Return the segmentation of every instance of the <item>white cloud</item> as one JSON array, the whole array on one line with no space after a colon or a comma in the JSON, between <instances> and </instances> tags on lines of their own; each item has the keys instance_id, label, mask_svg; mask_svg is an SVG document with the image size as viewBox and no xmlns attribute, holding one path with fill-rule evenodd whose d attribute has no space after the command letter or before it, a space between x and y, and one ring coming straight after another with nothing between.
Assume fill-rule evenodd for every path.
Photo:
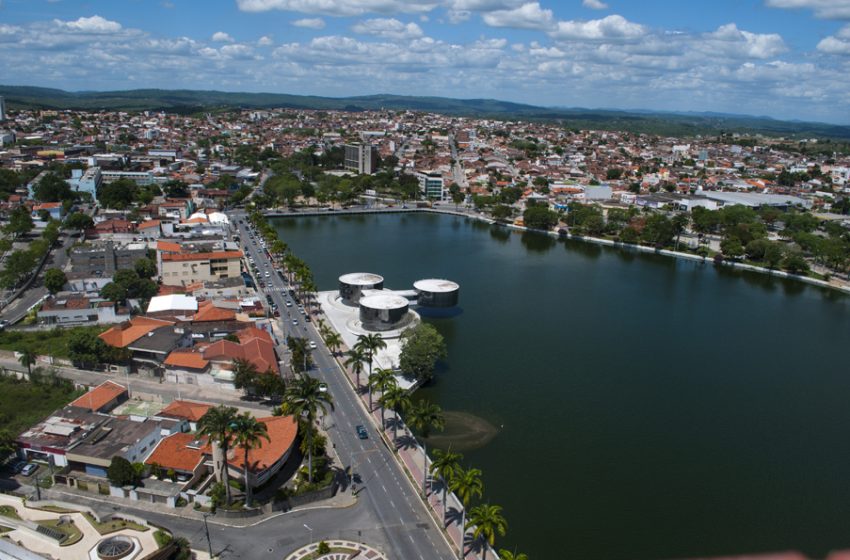
<instances>
[{"instance_id":1,"label":"white cloud","mask_svg":"<svg viewBox=\"0 0 850 560\"><path fill-rule=\"evenodd\" d=\"M225 32L219 31L213 34L211 38L213 42L231 42L229 43L235 42L234 38Z\"/></svg>"},{"instance_id":2,"label":"white cloud","mask_svg":"<svg viewBox=\"0 0 850 560\"><path fill-rule=\"evenodd\" d=\"M257 42L257 46L263 47L272 46L274 43L273 39L269 36L262 36Z\"/></svg>"},{"instance_id":3,"label":"white cloud","mask_svg":"<svg viewBox=\"0 0 850 560\"><path fill-rule=\"evenodd\" d=\"M494 27L504 27L528 29L548 30L552 28L554 24L553 14L552 10L546 9L542 9L538 2L530 2L516 8L508 10L498 10L483 14L483 21L488 25Z\"/></svg>"},{"instance_id":4,"label":"white cloud","mask_svg":"<svg viewBox=\"0 0 850 560\"><path fill-rule=\"evenodd\" d=\"M619 15L611 15L601 19L586 21L562 21L558 22L556 29L549 34L554 38L564 40L603 40L634 39L642 37L648 32L644 26L629 21Z\"/></svg>"},{"instance_id":5,"label":"white cloud","mask_svg":"<svg viewBox=\"0 0 850 560\"><path fill-rule=\"evenodd\" d=\"M826 19L850 19L850 0L766 0L766 5L770 7L786 9L809 9L813 11L816 17Z\"/></svg>"},{"instance_id":6,"label":"white cloud","mask_svg":"<svg viewBox=\"0 0 850 560\"><path fill-rule=\"evenodd\" d=\"M69 30L78 32L103 34L114 33L121 31L122 27L120 23L108 20L98 15L90 17L81 17L74 21L64 22L60 20L54 20L54 23Z\"/></svg>"},{"instance_id":7,"label":"white cloud","mask_svg":"<svg viewBox=\"0 0 850 560\"><path fill-rule=\"evenodd\" d=\"M843 55L850 54L850 24L843 26L834 36L829 36L820 41L817 46L817 50L829 54L838 54ZM0 35L2 34L2 30L0 30Z\"/></svg>"},{"instance_id":8,"label":"white cloud","mask_svg":"<svg viewBox=\"0 0 850 560\"><path fill-rule=\"evenodd\" d=\"M777 34L756 34L751 32L739 30L733 22L720 27L714 32L707 34L706 38L711 42L713 47L720 48L730 55L742 55L748 57L764 59L773 57L788 50L781 36Z\"/></svg>"},{"instance_id":9,"label":"white cloud","mask_svg":"<svg viewBox=\"0 0 850 560\"><path fill-rule=\"evenodd\" d=\"M299 19L292 22L292 25L297 27L314 29L318 30L324 28L326 24L324 20L320 18L302 18L304 19Z\"/></svg>"},{"instance_id":10,"label":"white cloud","mask_svg":"<svg viewBox=\"0 0 850 560\"><path fill-rule=\"evenodd\" d=\"M603 10L608 9L608 5L600 0L583 0L583 6L590 9L599 10Z\"/></svg>"},{"instance_id":11,"label":"white cloud","mask_svg":"<svg viewBox=\"0 0 850 560\"><path fill-rule=\"evenodd\" d=\"M370 35L393 40L405 40L418 38L424 35L422 29L415 23L404 23L396 19L390 18L376 18L357 23L351 28L354 32L359 34Z\"/></svg>"},{"instance_id":12,"label":"white cloud","mask_svg":"<svg viewBox=\"0 0 850 560\"><path fill-rule=\"evenodd\" d=\"M252 12L260 12L273 10L290 11L312 14L318 14L341 17L346 16L357 16L369 13L391 14L400 13L423 13L431 11L439 4L435 1L412 2L405 0L236 0L238 8L243 11Z\"/></svg>"},{"instance_id":13,"label":"white cloud","mask_svg":"<svg viewBox=\"0 0 850 560\"><path fill-rule=\"evenodd\" d=\"M521 6L526 0L449 0L445 3L450 10L464 11L487 12L493 11L506 10L514 9Z\"/></svg>"}]
</instances>

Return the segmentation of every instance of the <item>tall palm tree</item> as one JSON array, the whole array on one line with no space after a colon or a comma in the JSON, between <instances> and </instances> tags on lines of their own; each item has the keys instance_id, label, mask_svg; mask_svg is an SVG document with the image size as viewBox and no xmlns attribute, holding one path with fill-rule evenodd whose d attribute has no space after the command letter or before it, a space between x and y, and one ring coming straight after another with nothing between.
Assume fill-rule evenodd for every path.
<instances>
[{"instance_id":1,"label":"tall palm tree","mask_svg":"<svg viewBox=\"0 0 850 560\"><path fill-rule=\"evenodd\" d=\"M319 380L308 375L302 375L289 385L284 395L284 400L281 406L281 413L294 416L307 425L306 433L308 440L308 481L312 484L312 443L313 427L318 411L327 412L328 406L332 411L334 407L332 397L327 391L323 391Z\"/></svg>"},{"instance_id":2,"label":"tall palm tree","mask_svg":"<svg viewBox=\"0 0 850 560\"><path fill-rule=\"evenodd\" d=\"M421 400L412 406L408 414L407 423L424 438L428 437L432 429L443 430L445 426L445 422L441 408L437 405L426 400Z\"/></svg>"},{"instance_id":3,"label":"tall palm tree","mask_svg":"<svg viewBox=\"0 0 850 560\"><path fill-rule=\"evenodd\" d=\"M475 468L465 469L458 467L449 482L449 488L456 493L463 503L462 516L460 527L462 532L461 545L461 550L465 541L466 529L466 512L473 497L481 498L483 494L484 486L481 479L482 473L480 469Z\"/></svg>"},{"instance_id":4,"label":"tall palm tree","mask_svg":"<svg viewBox=\"0 0 850 560\"><path fill-rule=\"evenodd\" d=\"M450 447L448 450L434 449L433 454L434 458L429 469L432 476L438 476L442 479L443 509L443 523L445 523L447 512L447 498L449 482L454 476L458 468L460 468L460 462L463 457L460 453L453 452Z\"/></svg>"},{"instance_id":5,"label":"tall palm tree","mask_svg":"<svg viewBox=\"0 0 850 560\"><path fill-rule=\"evenodd\" d=\"M497 533L501 536L505 536L507 529L507 522L502 513L502 507L497 505L483 504L472 508L469 513L469 518L466 528L474 528L473 533L473 538L477 540L480 539L490 546L494 546L495 538ZM486 560L487 547L485 546L483 550L482 560Z\"/></svg>"},{"instance_id":6,"label":"tall palm tree","mask_svg":"<svg viewBox=\"0 0 850 560\"><path fill-rule=\"evenodd\" d=\"M345 362L346 366L350 367L356 376L356 385L357 389L360 389L360 375L363 371L363 366L366 360L366 356L362 348L357 348L356 346L347 353L348 356Z\"/></svg>"},{"instance_id":7,"label":"tall palm tree","mask_svg":"<svg viewBox=\"0 0 850 560\"><path fill-rule=\"evenodd\" d=\"M242 415L237 417L233 431L233 440L234 444L242 448L244 453L243 467L244 471L246 496L245 501L245 507L250 507L252 498L252 487L250 479L250 468L248 460L249 451L262 446L261 438L270 441L266 424L260 422L255 418L246 412Z\"/></svg>"},{"instance_id":8,"label":"tall palm tree","mask_svg":"<svg viewBox=\"0 0 850 560\"><path fill-rule=\"evenodd\" d=\"M371 377L374 357L378 350L384 349L388 346L380 334L376 333L358 336L358 340L355 346L355 348L359 347L365 354L369 369L369 374Z\"/></svg>"},{"instance_id":9,"label":"tall palm tree","mask_svg":"<svg viewBox=\"0 0 850 560\"><path fill-rule=\"evenodd\" d=\"M218 481L224 485L226 496L226 502L229 506L231 499L231 492L228 480L227 455L232 432L235 426L238 410L234 407L219 405L208 410L201 418L198 423L199 434L208 436L213 445L214 470ZM221 457L217 459L215 451L216 447L221 451Z\"/></svg>"},{"instance_id":10,"label":"tall palm tree","mask_svg":"<svg viewBox=\"0 0 850 560\"><path fill-rule=\"evenodd\" d=\"M502 549L499 552L499 560L529 560L528 554L523 553L519 553L508 551L510 550Z\"/></svg>"},{"instance_id":11,"label":"tall palm tree","mask_svg":"<svg viewBox=\"0 0 850 560\"><path fill-rule=\"evenodd\" d=\"M28 378L30 378L32 372L31 368L36 362L37 357L35 353L30 349L26 348L20 352L18 360L21 365L27 368Z\"/></svg>"},{"instance_id":12,"label":"tall palm tree","mask_svg":"<svg viewBox=\"0 0 850 560\"><path fill-rule=\"evenodd\" d=\"M335 355L339 350L343 342L342 338L340 334L335 332L329 332L324 338L326 344L330 351Z\"/></svg>"},{"instance_id":13,"label":"tall palm tree","mask_svg":"<svg viewBox=\"0 0 850 560\"><path fill-rule=\"evenodd\" d=\"M397 381L392 370L388 369L380 368L368 377L369 397L369 407L371 412L373 408L372 401L373 390L377 390L383 393L391 387L397 385ZM382 422L381 426L384 427L384 409L382 406L381 416Z\"/></svg>"},{"instance_id":14,"label":"tall palm tree","mask_svg":"<svg viewBox=\"0 0 850 560\"><path fill-rule=\"evenodd\" d=\"M397 430L399 413L408 410L412 402L407 391L397 386L388 388L379 398L379 402L383 408L387 408L392 409L395 413L396 421L393 426L393 440L397 441Z\"/></svg>"}]
</instances>

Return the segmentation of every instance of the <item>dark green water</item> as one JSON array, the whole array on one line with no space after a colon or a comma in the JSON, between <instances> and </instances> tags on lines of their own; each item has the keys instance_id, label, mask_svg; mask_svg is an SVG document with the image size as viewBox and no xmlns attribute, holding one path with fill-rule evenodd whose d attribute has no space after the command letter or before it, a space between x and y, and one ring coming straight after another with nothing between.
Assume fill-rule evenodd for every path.
<instances>
[{"instance_id":1,"label":"dark green water","mask_svg":"<svg viewBox=\"0 0 850 560\"><path fill-rule=\"evenodd\" d=\"M499 230L459 218L429 215L388 215L356 217L300 218L276 222L282 237L313 269L321 290L335 289L341 272L366 271L384 274L388 288L407 289L420 277L445 277L461 283L461 316L432 321L448 341L448 369L423 394L447 408L479 415L503 429L486 447L466 452L466 461L484 470L487 500L504 506L510 533L497 544L527 552L532 559L647 560L796 549L818 557L833 549L850 547L850 371L847 352L850 329L850 298L761 275L721 271L706 265Z\"/></svg>"}]
</instances>

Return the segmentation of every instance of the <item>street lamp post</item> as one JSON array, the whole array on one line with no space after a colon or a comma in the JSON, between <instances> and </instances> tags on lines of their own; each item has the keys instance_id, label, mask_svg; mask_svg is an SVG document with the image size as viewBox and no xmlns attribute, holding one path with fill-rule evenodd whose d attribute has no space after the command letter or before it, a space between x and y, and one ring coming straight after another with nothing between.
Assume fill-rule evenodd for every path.
<instances>
[{"instance_id":1,"label":"street lamp post","mask_svg":"<svg viewBox=\"0 0 850 560\"><path fill-rule=\"evenodd\" d=\"M208 546L208 552L211 559L213 558L213 554L212 550L210 536L207 521L207 517L212 514L204 513L203 516L204 529L207 542Z\"/></svg>"},{"instance_id":2,"label":"street lamp post","mask_svg":"<svg viewBox=\"0 0 850 560\"><path fill-rule=\"evenodd\" d=\"M314 542L313 535L313 529L305 523L305 524L302 525L309 531L310 537L310 541L311 543Z\"/></svg>"}]
</instances>

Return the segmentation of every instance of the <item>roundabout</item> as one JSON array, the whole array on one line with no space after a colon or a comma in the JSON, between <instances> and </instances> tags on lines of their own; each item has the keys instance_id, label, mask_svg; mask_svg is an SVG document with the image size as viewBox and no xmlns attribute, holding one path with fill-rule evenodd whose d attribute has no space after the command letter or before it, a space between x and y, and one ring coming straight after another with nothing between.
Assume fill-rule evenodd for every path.
<instances>
[{"instance_id":1,"label":"roundabout","mask_svg":"<svg viewBox=\"0 0 850 560\"><path fill-rule=\"evenodd\" d=\"M328 540L309 544L300 548L284 558L287 560L347 560L353 557L361 558L369 560L388 560L385 555L372 547L364 544L345 540ZM318 552L321 543L325 543L330 551L321 554Z\"/></svg>"}]
</instances>

